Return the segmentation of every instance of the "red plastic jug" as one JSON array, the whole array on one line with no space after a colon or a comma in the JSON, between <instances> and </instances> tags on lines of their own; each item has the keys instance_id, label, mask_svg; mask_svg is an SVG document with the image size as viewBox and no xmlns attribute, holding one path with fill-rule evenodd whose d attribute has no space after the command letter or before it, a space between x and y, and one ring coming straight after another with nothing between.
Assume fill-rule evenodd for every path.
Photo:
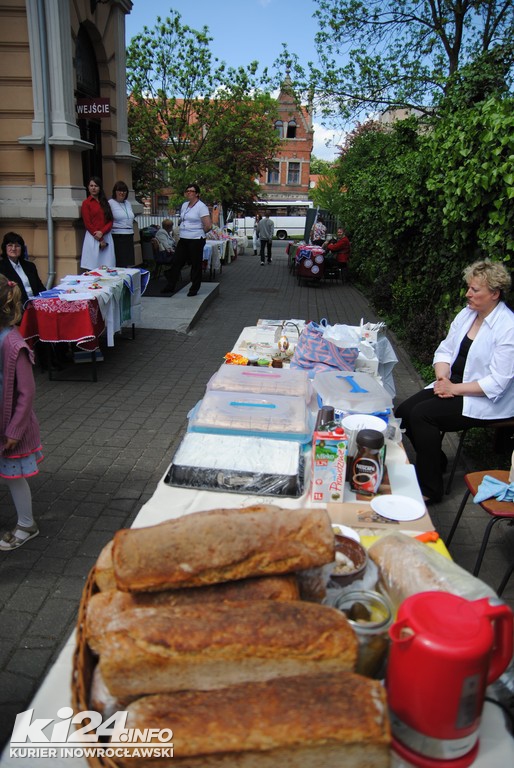
<instances>
[{"instance_id":1,"label":"red plastic jug","mask_svg":"<svg viewBox=\"0 0 514 768\"><path fill-rule=\"evenodd\" d=\"M472 763L478 749L478 734L486 686L502 674L512 658L513 644L513 614L510 608L498 600L482 599L473 602L446 592L425 592L408 597L400 607L396 621L389 630L391 644L386 675L386 683L394 749L414 765L425 767L450 765L454 768L464 768Z\"/></svg>"}]
</instances>

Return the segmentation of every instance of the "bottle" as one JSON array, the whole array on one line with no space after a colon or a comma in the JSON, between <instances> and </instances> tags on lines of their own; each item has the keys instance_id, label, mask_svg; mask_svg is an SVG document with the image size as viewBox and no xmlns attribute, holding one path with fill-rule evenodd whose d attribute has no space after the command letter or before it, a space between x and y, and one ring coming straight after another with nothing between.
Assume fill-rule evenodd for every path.
<instances>
[{"instance_id":1,"label":"bottle","mask_svg":"<svg viewBox=\"0 0 514 768\"><path fill-rule=\"evenodd\" d=\"M379 430L365 429L358 432L356 440L356 455L353 462L350 485L352 489L361 495L368 496L376 495L382 482L384 463L384 435Z\"/></svg>"},{"instance_id":2,"label":"bottle","mask_svg":"<svg viewBox=\"0 0 514 768\"><path fill-rule=\"evenodd\" d=\"M509 483L513 483L514 481L514 452L513 450L511 461L511 466L509 476Z\"/></svg>"},{"instance_id":3,"label":"bottle","mask_svg":"<svg viewBox=\"0 0 514 768\"><path fill-rule=\"evenodd\" d=\"M334 422L335 416L335 412L333 407L329 406L323 406L319 409L318 413L315 427L315 431L323 431L322 428Z\"/></svg>"}]
</instances>

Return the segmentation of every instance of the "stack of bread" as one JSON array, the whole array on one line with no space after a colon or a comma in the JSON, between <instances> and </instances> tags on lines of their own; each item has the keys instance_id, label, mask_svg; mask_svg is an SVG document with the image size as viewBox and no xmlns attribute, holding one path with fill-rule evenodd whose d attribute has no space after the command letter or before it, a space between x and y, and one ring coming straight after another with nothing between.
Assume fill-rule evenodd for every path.
<instances>
[{"instance_id":1,"label":"stack of bread","mask_svg":"<svg viewBox=\"0 0 514 768\"><path fill-rule=\"evenodd\" d=\"M389 766L389 727L384 690L378 682L354 674L359 641L342 613L328 606L300 599L296 574L334 562L334 535L326 510L288 510L273 506L258 505L238 510L228 509L197 513L146 528L120 530L100 555L95 570L96 593L89 599L84 634L90 650L97 660L88 705L106 716L117 710L128 710L127 728L172 728L174 753L172 758L120 758L118 765L193 768L216 766L250 768L319 768Z\"/></svg>"}]
</instances>

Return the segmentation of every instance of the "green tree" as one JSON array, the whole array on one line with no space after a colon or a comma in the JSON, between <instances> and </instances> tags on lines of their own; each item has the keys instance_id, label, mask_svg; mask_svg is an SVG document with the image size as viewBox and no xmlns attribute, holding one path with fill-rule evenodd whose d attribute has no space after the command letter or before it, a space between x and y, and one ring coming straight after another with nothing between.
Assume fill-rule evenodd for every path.
<instances>
[{"instance_id":1,"label":"green tree","mask_svg":"<svg viewBox=\"0 0 514 768\"><path fill-rule=\"evenodd\" d=\"M273 126L276 110L275 103L268 94L256 89L265 81L266 72L258 79L256 62L245 68L228 68L211 55L206 26L200 32L182 24L180 15L171 9L170 17L163 20L158 16L154 29L146 28L132 39L127 51L127 79L129 94L129 137L134 154L140 158L134 169L134 184L137 194L144 195L170 186L175 192L173 204L182 202L182 189L193 180L199 183L206 198L226 202L250 202L259 190L255 180L273 159L279 140Z\"/></svg>"},{"instance_id":2,"label":"green tree","mask_svg":"<svg viewBox=\"0 0 514 768\"><path fill-rule=\"evenodd\" d=\"M316 0L318 7L314 15L320 25L316 40L319 64L310 63L307 72L298 64L298 59L285 49L281 59L291 65L295 83L310 93L315 107L324 114L338 114L348 118L391 107L405 107L430 112L445 94L448 82L462 66L487 52L496 50L503 59L506 72L513 72L514 0Z\"/></svg>"},{"instance_id":3,"label":"green tree","mask_svg":"<svg viewBox=\"0 0 514 768\"><path fill-rule=\"evenodd\" d=\"M317 158L315 155L311 155L310 168L311 174L317 174L324 175L328 173L331 168L333 164L332 162L321 158Z\"/></svg>"}]
</instances>

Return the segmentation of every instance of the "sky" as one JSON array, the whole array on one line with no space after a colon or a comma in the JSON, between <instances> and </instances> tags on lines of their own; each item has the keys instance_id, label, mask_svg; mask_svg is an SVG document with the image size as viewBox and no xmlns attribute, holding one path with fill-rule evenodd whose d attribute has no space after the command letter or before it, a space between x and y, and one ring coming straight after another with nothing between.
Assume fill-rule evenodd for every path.
<instances>
[{"instance_id":1,"label":"sky","mask_svg":"<svg viewBox=\"0 0 514 768\"><path fill-rule=\"evenodd\" d=\"M318 28L313 15L318 5L312 0L212 0L133 0L133 10L126 17L126 43L146 26L151 29L155 26L157 17L166 18L172 9L180 14L182 23L198 30L208 26L208 34L212 38L211 49L214 56L231 66L236 67L258 60L260 69L266 66L270 68L282 51L282 43L287 43L289 50L297 54L303 64L317 60L314 38ZM343 133L322 126L315 116L313 121L314 133L313 155L331 161L337 156L337 145L342 143Z\"/></svg>"}]
</instances>

